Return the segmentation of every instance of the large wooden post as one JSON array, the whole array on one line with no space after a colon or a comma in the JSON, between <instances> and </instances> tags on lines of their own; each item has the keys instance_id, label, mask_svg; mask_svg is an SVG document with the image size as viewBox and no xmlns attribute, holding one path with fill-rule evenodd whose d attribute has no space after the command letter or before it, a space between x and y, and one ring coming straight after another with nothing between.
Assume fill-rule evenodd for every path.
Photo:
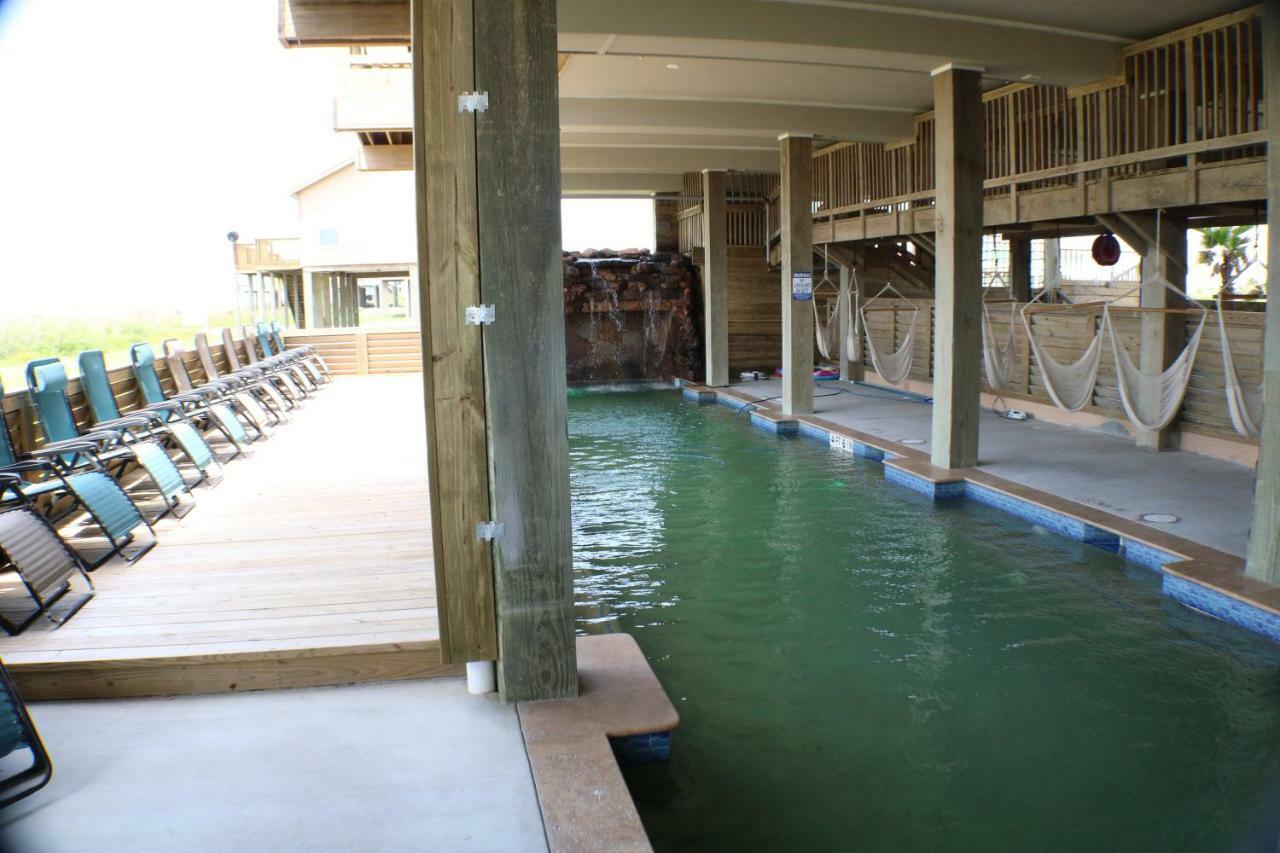
<instances>
[{"instance_id":1,"label":"large wooden post","mask_svg":"<svg viewBox=\"0 0 1280 853\"><path fill-rule=\"evenodd\" d=\"M460 0L414 0L411 13L414 114L414 172L417 218L419 319L422 337L433 551L442 656L445 662L490 661L498 657L492 563L489 543L477 537L475 526L490 519L484 376L480 326L465 324L466 307L480 304L474 119L457 111L457 95L474 89L471 3Z\"/></svg>"},{"instance_id":2,"label":"large wooden post","mask_svg":"<svg viewBox=\"0 0 1280 853\"><path fill-rule=\"evenodd\" d=\"M1027 238L1011 238L1010 242L1010 298L1022 302L1030 302L1031 294L1031 241Z\"/></svg>"},{"instance_id":3,"label":"large wooden post","mask_svg":"<svg viewBox=\"0 0 1280 853\"><path fill-rule=\"evenodd\" d=\"M936 145L935 171L937 187L935 208L936 270L933 412L932 425L932 464L948 469L977 465L980 404L981 257L984 163L981 70L948 65L933 71Z\"/></svg>"},{"instance_id":4,"label":"large wooden post","mask_svg":"<svg viewBox=\"0 0 1280 853\"><path fill-rule=\"evenodd\" d=\"M782 326L783 336L783 410L786 415L813 413L814 321L812 303L812 272L813 260L812 237L812 140L809 136L785 135L780 137L781 207L780 217Z\"/></svg>"},{"instance_id":5,"label":"large wooden post","mask_svg":"<svg viewBox=\"0 0 1280 853\"><path fill-rule=\"evenodd\" d=\"M705 384L712 387L723 387L730 384L728 352L728 286L727 201L728 173L723 171L703 170L702 175L703 194L702 215L702 239L704 258L702 270L704 326Z\"/></svg>"},{"instance_id":6,"label":"large wooden post","mask_svg":"<svg viewBox=\"0 0 1280 853\"><path fill-rule=\"evenodd\" d=\"M1263 367L1263 419L1255 481L1252 520L1247 552L1246 574L1252 578L1280 584L1280 305L1269 299L1265 316ZM1280 116L1280 0L1267 0L1263 17L1263 39L1265 114L1272 117ZM1267 124L1267 202L1269 223L1280 222L1280 125L1280 121L1270 119ZM1280 233L1268 241L1267 268L1280 270Z\"/></svg>"},{"instance_id":7,"label":"large wooden post","mask_svg":"<svg viewBox=\"0 0 1280 853\"><path fill-rule=\"evenodd\" d=\"M477 547L475 523L490 520L493 598L486 603L477 570L448 605L452 627L484 634L496 606L498 683L506 701L525 701L577 695L573 608L560 220L557 42L554 0L414 0L415 157L418 162L419 240L424 334L432 334L432 379L426 384L431 427L433 516L452 516L447 530L436 528L435 537L450 536L455 550ZM494 323L480 328L461 325L467 305L493 305ZM457 398L443 398L437 366L442 355L454 364ZM474 91L487 94L487 109L474 113L460 110L459 95ZM444 411L461 399L470 413L465 423ZM488 474L488 508L481 517L478 499ZM437 323L452 335L452 350L442 348ZM454 615L467 611L484 624L466 625ZM476 376L476 353L482 355L483 378ZM444 461L462 443L461 459Z\"/></svg>"},{"instance_id":8,"label":"large wooden post","mask_svg":"<svg viewBox=\"0 0 1280 853\"><path fill-rule=\"evenodd\" d=\"M304 271L302 275L304 285L303 302L303 316L299 319L303 327L311 329L319 328L321 323L320 310L320 273Z\"/></svg>"},{"instance_id":9,"label":"large wooden post","mask_svg":"<svg viewBox=\"0 0 1280 853\"><path fill-rule=\"evenodd\" d=\"M1183 307L1184 303L1159 282L1156 277L1161 277L1180 291L1185 292L1187 276L1186 225L1183 221L1164 215L1159 218L1130 215L1130 220L1141 224L1148 237L1142 249L1140 303L1142 307L1155 308ZM1159 383L1155 380L1178 356L1186 342L1186 316L1157 313L1142 313L1140 324L1140 369L1144 376L1152 379L1146 390L1157 398L1145 402L1152 411L1159 409ZM1136 445L1144 450L1159 451L1175 446L1178 427L1176 418L1167 428L1158 431L1136 430Z\"/></svg>"},{"instance_id":10,"label":"large wooden post","mask_svg":"<svg viewBox=\"0 0 1280 853\"><path fill-rule=\"evenodd\" d=\"M1044 239L1044 285L1047 289L1050 285L1056 285L1061 277L1061 243L1059 238Z\"/></svg>"}]
</instances>

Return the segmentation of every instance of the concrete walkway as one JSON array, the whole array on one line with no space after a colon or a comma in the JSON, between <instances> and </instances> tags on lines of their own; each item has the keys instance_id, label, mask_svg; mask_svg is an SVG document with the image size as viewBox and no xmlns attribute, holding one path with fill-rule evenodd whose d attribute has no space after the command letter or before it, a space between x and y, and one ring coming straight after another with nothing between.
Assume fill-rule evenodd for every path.
<instances>
[{"instance_id":1,"label":"concrete walkway","mask_svg":"<svg viewBox=\"0 0 1280 853\"><path fill-rule=\"evenodd\" d=\"M1003 419L984 409L980 427L980 467L994 475L1135 520L1150 512L1178 515L1180 522L1149 526L1241 557L1245 555L1253 489L1253 472L1249 468L1187 452L1172 451L1153 454L1136 449L1131 439L1104 432L1056 425L1037 420L1019 422ZM932 406L871 386L826 381L815 384L815 415L839 424L897 441L908 439L917 450L929 451ZM734 390L757 399L781 395L780 380L762 380L734 385Z\"/></svg>"},{"instance_id":2,"label":"concrete walkway","mask_svg":"<svg viewBox=\"0 0 1280 853\"><path fill-rule=\"evenodd\" d=\"M459 678L237 694L31 704L31 712L56 766L51 785L0 815L0 849L29 852L211 851L546 851L544 830L515 707L501 704L495 696L471 697Z\"/></svg>"}]
</instances>

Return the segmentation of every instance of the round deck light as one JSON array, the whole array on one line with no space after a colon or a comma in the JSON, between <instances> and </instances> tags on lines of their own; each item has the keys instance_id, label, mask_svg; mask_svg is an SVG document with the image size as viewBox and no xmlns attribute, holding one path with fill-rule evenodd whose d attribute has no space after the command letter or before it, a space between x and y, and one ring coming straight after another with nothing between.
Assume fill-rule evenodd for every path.
<instances>
[{"instance_id":1,"label":"round deck light","mask_svg":"<svg viewBox=\"0 0 1280 853\"><path fill-rule=\"evenodd\" d=\"M1150 513L1141 515L1140 519L1145 522L1150 523L1167 524L1176 523L1180 521L1179 517L1175 515L1163 513Z\"/></svg>"},{"instance_id":2,"label":"round deck light","mask_svg":"<svg viewBox=\"0 0 1280 853\"><path fill-rule=\"evenodd\" d=\"M907 438L905 439L900 439L899 442L900 443L908 445L921 445L926 443L924 439L916 438Z\"/></svg>"}]
</instances>

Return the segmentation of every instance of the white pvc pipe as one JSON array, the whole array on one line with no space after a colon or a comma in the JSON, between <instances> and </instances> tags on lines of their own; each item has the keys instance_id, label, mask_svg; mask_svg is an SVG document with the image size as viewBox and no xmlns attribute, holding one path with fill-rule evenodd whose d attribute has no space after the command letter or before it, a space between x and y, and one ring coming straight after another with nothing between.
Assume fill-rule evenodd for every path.
<instances>
[{"instance_id":1,"label":"white pvc pipe","mask_svg":"<svg viewBox=\"0 0 1280 853\"><path fill-rule=\"evenodd\" d=\"M468 661L466 665L467 679L467 687L470 694L479 695L495 692L496 684L494 661Z\"/></svg>"}]
</instances>

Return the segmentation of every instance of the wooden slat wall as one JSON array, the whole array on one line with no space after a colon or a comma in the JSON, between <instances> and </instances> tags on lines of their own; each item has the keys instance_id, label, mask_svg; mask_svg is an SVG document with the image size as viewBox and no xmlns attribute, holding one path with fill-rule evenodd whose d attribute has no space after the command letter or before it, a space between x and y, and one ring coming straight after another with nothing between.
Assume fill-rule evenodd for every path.
<instances>
[{"instance_id":1,"label":"wooden slat wall","mask_svg":"<svg viewBox=\"0 0 1280 853\"><path fill-rule=\"evenodd\" d=\"M368 373L375 374L421 372L423 366L420 334L414 330L400 332L389 332L369 334L366 339L368 354Z\"/></svg>"},{"instance_id":2,"label":"wooden slat wall","mask_svg":"<svg viewBox=\"0 0 1280 853\"><path fill-rule=\"evenodd\" d=\"M728 334L729 365L731 378L745 370L761 370L772 372L781 362L781 307L779 274L765 265L760 248L732 248L728 249Z\"/></svg>"}]
</instances>

